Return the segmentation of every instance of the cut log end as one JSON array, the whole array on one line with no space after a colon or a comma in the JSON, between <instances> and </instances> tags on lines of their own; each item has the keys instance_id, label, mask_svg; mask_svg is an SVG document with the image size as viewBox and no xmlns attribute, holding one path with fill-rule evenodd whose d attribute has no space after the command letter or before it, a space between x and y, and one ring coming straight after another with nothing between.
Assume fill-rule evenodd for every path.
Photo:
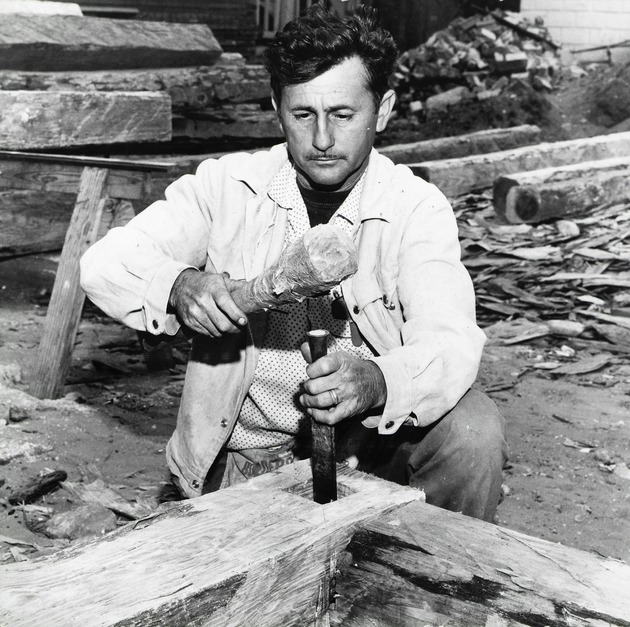
<instances>
[{"instance_id":1,"label":"cut log end","mask_svg":"<svg viewBox=\"0 0 630 627\"><path fill-rule=\"evenodd\" d=\"M511 223L533 223L540 220L540 211L541 205L540 200L540 196L535 189L527 187L514 187L508 192L506 200L505 217Z\"/></svg>"}]
</instances>

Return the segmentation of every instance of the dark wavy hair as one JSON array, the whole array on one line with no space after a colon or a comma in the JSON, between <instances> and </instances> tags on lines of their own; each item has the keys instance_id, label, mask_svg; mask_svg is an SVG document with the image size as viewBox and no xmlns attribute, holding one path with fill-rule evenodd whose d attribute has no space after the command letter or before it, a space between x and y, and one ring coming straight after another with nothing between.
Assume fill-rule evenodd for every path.
<instances>
[{"instance_id":1,"label":"dark wavy hair","mask_svg":"<svg viewBox=\"0 0 630 627\"><path fill-rule=\"evenodd\" d=\"M398 50L391 34L379 26L374 11L362 7L346 18L341 18L317 2L310 7L304 15L293 20L277 33L265 52L265 65L270 75L271 88L277 103L281 103L282 89L287 86L304 83L320 75L349 58L356 56L362 60L368 77L368 87L372 93L377 107L389 87L389 79L393 71L398 55Z\"/></svg>"}]
</instances>

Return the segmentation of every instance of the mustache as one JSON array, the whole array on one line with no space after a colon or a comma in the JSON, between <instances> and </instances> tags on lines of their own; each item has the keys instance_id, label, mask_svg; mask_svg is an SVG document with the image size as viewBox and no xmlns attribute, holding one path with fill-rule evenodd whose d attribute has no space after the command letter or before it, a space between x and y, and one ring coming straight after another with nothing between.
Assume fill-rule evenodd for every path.
<instances>
[{"instance_id":1,"label":"mustache","mask_svg":"<svg viewBox=\"0 0 630 627\"><path fill-rule=\"evenodd\" d=\"M328 160L335 159L341 159L346 158L340 154L323 154L310 154L306 156L306 159L310 161Z\"/></svg>"}]
</instances>

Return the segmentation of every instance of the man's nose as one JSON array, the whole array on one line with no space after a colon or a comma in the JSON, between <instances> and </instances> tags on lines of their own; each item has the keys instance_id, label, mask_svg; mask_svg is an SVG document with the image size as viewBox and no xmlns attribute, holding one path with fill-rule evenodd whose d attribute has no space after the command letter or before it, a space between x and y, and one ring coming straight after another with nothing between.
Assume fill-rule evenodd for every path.
<instances>
[{"instance_id":1,"label":"man's nose","mask_svg":"<svg viewBox=\"0 0 630 627\"><path fill-rule=\"evenodd\" d=\"M315 131L314 129L313 146L318 150L324 152L329 149L334 145L334 135L327 119L317 120Z\"/></svg>"}]
</instances>

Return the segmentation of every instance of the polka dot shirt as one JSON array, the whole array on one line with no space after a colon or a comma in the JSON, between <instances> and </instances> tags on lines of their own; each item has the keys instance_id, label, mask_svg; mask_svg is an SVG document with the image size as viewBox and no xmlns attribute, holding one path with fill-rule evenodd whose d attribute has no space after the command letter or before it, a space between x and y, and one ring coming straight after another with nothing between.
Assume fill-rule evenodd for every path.
<instances>
[{"instance_id":1,"label":"polka dot shirt","mask_svg":"<svg viewBox=\"0 0 630 627\"><path fill-rule=\"evenodd\" d=\"M350 321L333 318L331 311L332 302L342 294L337 287L329 294L276 308L268 312L268 324L253 382L241 410L239 418L227 446L228 450L242 450L252 448L267 448L289 443L308 417L299 403L300 385L307 377L305 371L307 365L300 351L308 330L322 328L330 332L328 352L343 350L363 359L369 359L374 355L365 344L356 347L351 338ZM269 196L282 206L289 208L285 247L302 237L310 227L307 210L297 185L294 168L288 163L276 176L269 190ZM358 209L364 178L363 176L328 222L341 228L352 237L358 225Z\"/></svg>"}]
</instances>

